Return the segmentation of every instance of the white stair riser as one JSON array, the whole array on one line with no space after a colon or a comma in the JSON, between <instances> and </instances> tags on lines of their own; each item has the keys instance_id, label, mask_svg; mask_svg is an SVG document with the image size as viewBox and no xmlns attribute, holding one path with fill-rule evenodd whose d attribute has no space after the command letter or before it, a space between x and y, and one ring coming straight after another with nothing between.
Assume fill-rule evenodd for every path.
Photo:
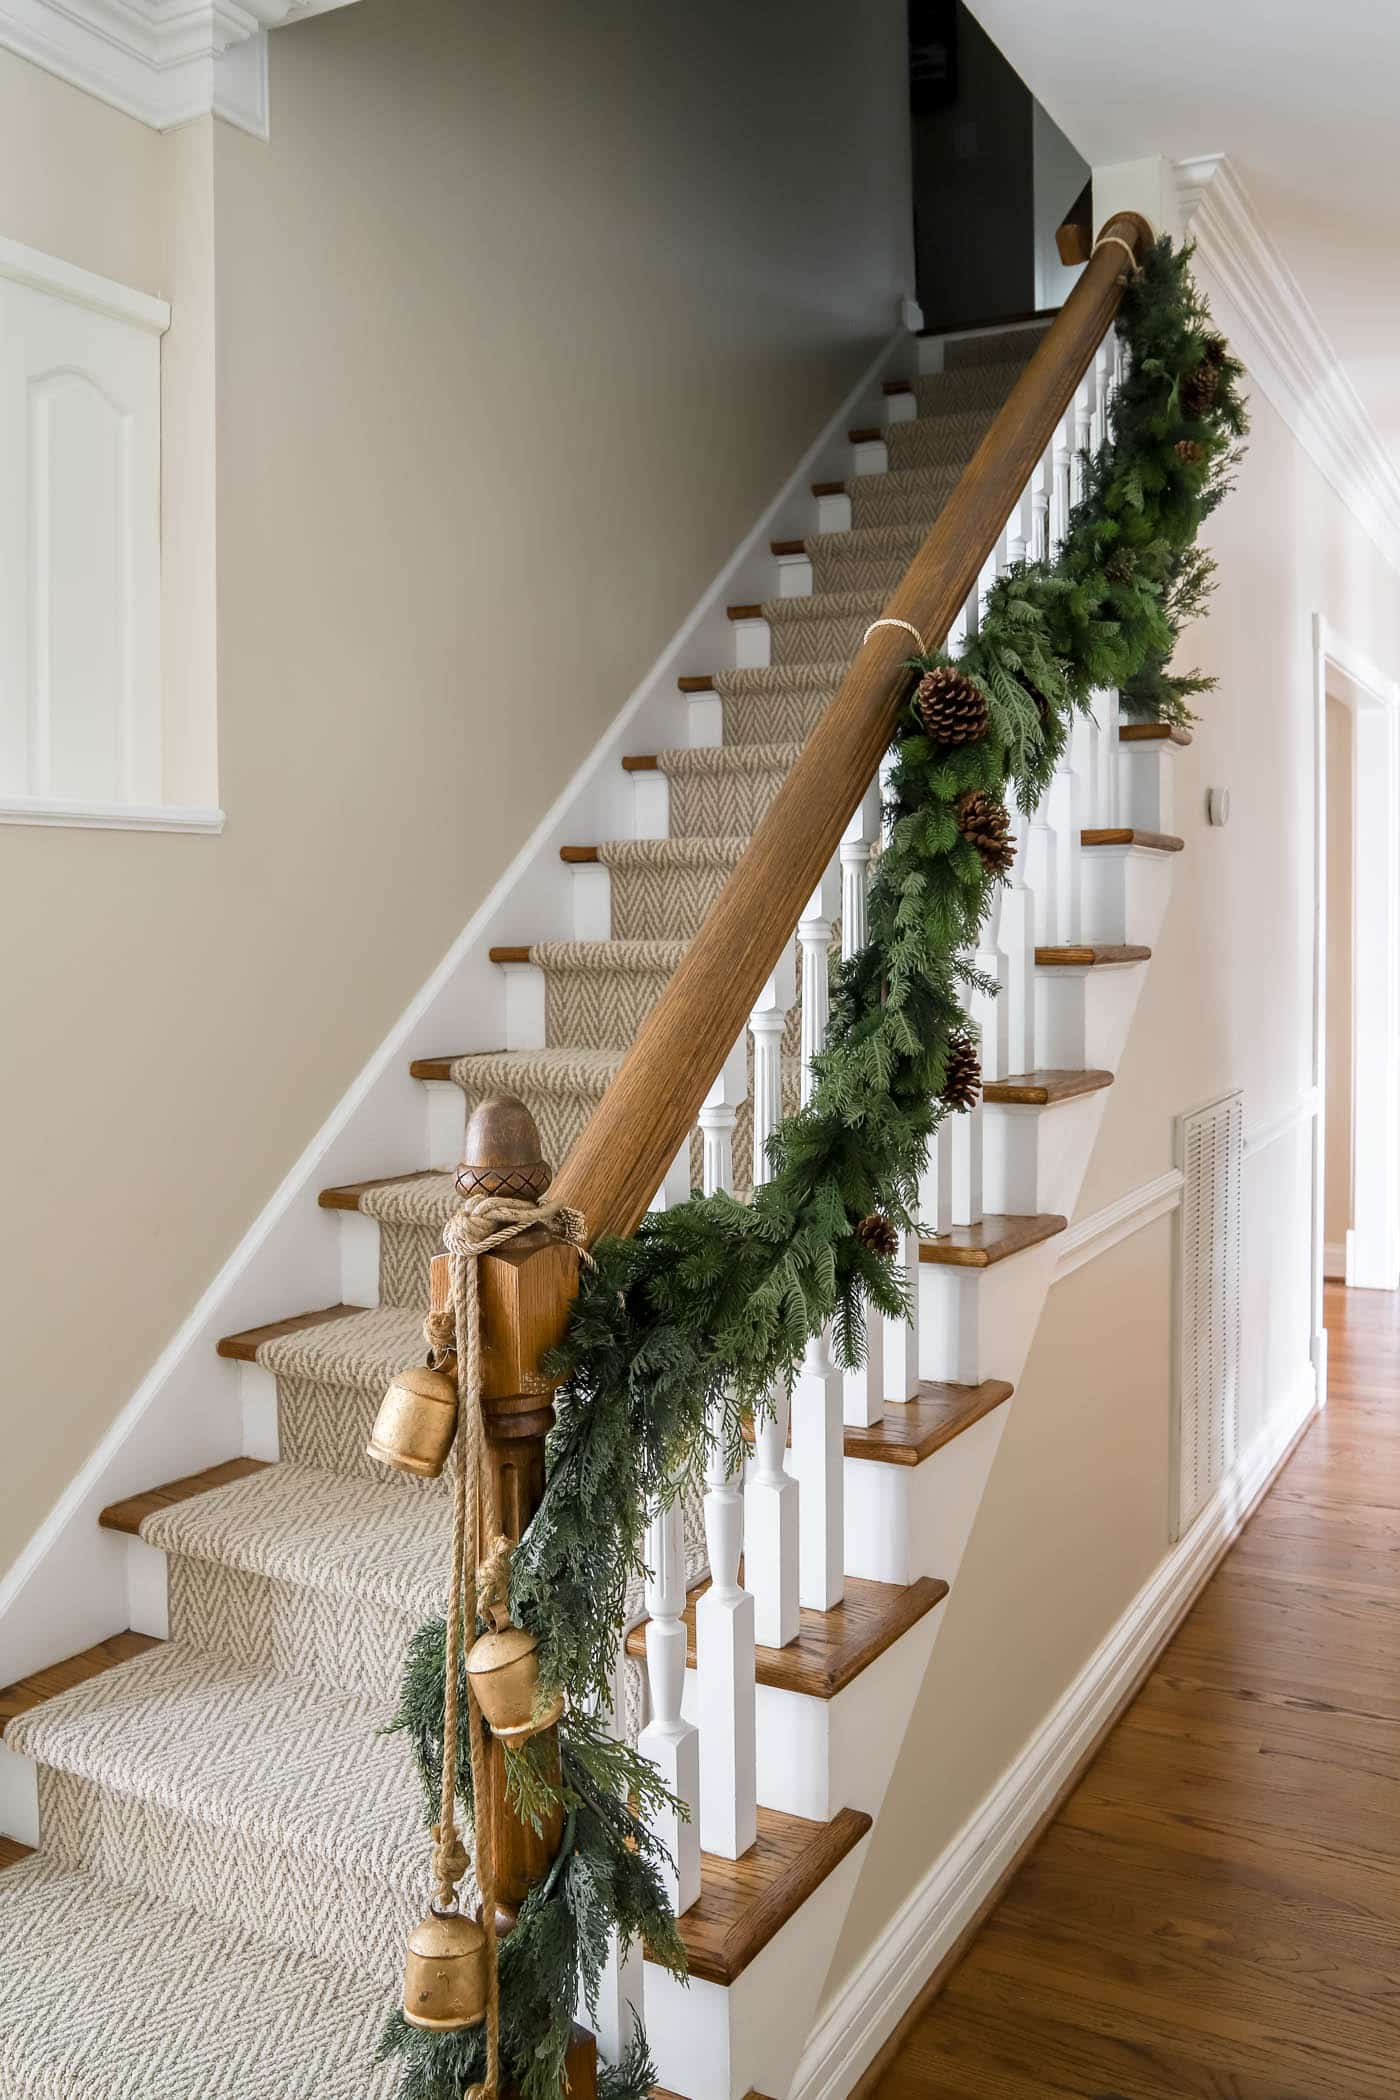
<instances>
[{"instance_id":1,"label":"white stair riser","mask_svg":"<svg viewBox=\"0 0 1400 2100\"><path fill-rule=\"evenodd\" d=\"M641 839L669 838L670 793L667 775L659 768L631 772L628 776L632 784L632 836ZM761 624L767 630L767 622Z\"/></svg>"},{"instance_id":2,"label":"white stair riser","mask_svg":"<svg viewBox=\"0 0 1400 2100\"><path fill-rule=\"evenodd\" d=\"M1043 968L1036 971L1036 1039L1039 1064L1054 1069L1115 1069L1144 977L1142 963L1074 968Z\"/></svg>"},{"instance_id":3,"label":"white stair riser","mask_svg":"<svg viewBox=\"0 0 1400 2100\"><path fill-rule=\"evenodd\" d=\"M1169 833L1175 831L1175 770L1182 748L1170 742L1128 743L1120 747L1119 793L1121 823L1137 829Z\"/></svg>"},{"instance_id":4,"label":"white stair riser","mask_svg":"<svg viewBox=\"0 0 1400 2100\"><path fill-rule=\"evenodd\" d=\"M942 1619L943 1604L926 1614L851 1684L828 1699L763 1685L757 1686L758 1802L764 1807L826 1823L844 1807L853 1807L877 1816ZM686 1709L694 1713L698 1697L694 1671L687 1671Z\"/></svg>"},{"instance_id":5,"label":"white stair riser","mask_svg":"<svg viewBox=\"0 0 1400 2100\"><path fill-rule=\"evenodd\" d=\"M1095 847L1083 855L1081 938L1091 943L1118 944L1129 942L1151 946L1157 936L1170 894L1172 874L1170 854L1139 846Z\"/></svg>"},{"instance_id":6,"label":"white stair riser","mask_svg":"<svg viewBox=\"0 0 1400 2100\"><path fill-rule=\"evenodd\" d=\"M817 512L816 529L819 534L846 532L852 530L852 507L850 495L843 491L821 496L816 499Z\"/></svg>"},{"instance_id":7,"label":"white stair riser","mask_svg":"<svg viewBox=\"0 0 1400 2100\"><path fill-rule=\"evenodd\" d=\"M37 1768L31 1760L10 1749L4 1742L0 1742L0 1834L35 1849L40 1843L38 1780Z\"/></svg>"},{"instance_id":8,"label":"white stair riser","mask_svg":"<svg viewBox=\"0 0 1400 2100\"><path fill-rule=\"evenodd\" d=\"M505 1048L514 1052L543 1048L547 1041L546 1014L546 978L542 969L531 963L508 963L499 965L505 980Z\"/></svg>"},{"instance_id":9,"label":"white stair riser","mask_svg":"<svg viewBox=\"0 0 1400 2100\"><path fill-rule=\"evenodd\" d=\"M242 1435L242 1455L275 1464L280 1458L280 1425L276 1374L256 1363L242 1363L238 1366Z\"/></svg>"},{"instance_id":10,"label":"white stair riser","mask_svg":"<svg viewBox=\"0 0 1400 2100\"><path fill-rule=\"evenodd\" d=\"M603 863L573 863L569 865L572 938L578 941L601 941L609 939L612 931L611 870Z\"/></svg>"},{"instance_id":11,"label":"white stair riser","mask_svg":"<svg viewBox=\"0 0 1400 2100\"><path fill-rule=\"evenodd\" d=\"M771 663L771 630L768 620L760 618L734 620L731 624L734 643L733 667L740 670L767 668Z\"/></svg>"},{"instance_id":12,"label":"white stair riser","mask_svg":"<svg viewBox=\"0 0 1400 2100\"><path fill-rule=\"evenodd\" d=\"M810 2034L819 1998L869 1840L864 1838L728 1988L697 1977L682 1982L647 1963L645 1982L647 2035L662 2086L694 2100L732 2100L753 2090L781 2096L787 2089L795 2063Z\"/></svg>"},{"instance_id":13,"label":"white stair riser","mask_svg":"<svg viewBox=\"0 0 1400 2100\"><path fill-rule=\"evenodd\" d=\"M425 1096L426 1160L431 1165L443 1166L454 1165L460 1160L465 1132L466 1106L462 1090L452 1081L420 1081Z\"/></svg>"},{"instance_id":14,"label":"white stair riser","mask_svg":"<svg viewBox=\"0 0 1400 2100\"><path fill-rule=\"evenodd\" d=\"M882 474L888 471L888 447L883 439L861 441L852 445L851 452L852 476L862 476L872 474Z\"/></svg>"},{"instance_id":15,"label":"white stair riser","mask_svg":"<svg viewBox=\"0 0 1400 2100\"><path fill-rule=\"evenodd\" d=\"M169 1638L168 1558L164 1551L148 1544L139 1537L128 1540L127 1563L127 1594L128 1626L131 1631L165 1641Z\"/></svg>"},{"instance_id":16,"label":"white stair riser","mask_svg":"<svg viewBox=\"0 0 1400 2100\"><path fill-rule=\"evenodd\" d=\"M987 1211L1015 1215L1072 1214L1091 1148L1106 1105L1107 1089L1046 1107L988 1104L984 1118L984 1186Z\"/></svg>"},{"instance_id":17,"label":"white stair riser","mask_svg":"<svg viewBox=\"0 0 1400 2100\"><path fill-rule=\"evenodd\" d=\"M893 1466L848 1458L845 1462L846 1530L846 1570L850 1576L903 1585L930 1575L953 1581L1008 1415L1009 1402L1000 1406L917 1467Z\"/></svg>"},{"instance_id":18,"label":"white stair riser","mask_svg":"<svg viewBox=\"0 0 1400 2100\"><path fill-rule=\"evenodd\" d=\"M920 1264L920 1324L922 1374L925 1378L975 1384L997 1375L1014 1382L1019 1375L1042 1304L1055 1256L1053 1239L983 1268L934 1263Z\"/></svg>"},{"instance_id":19,"label":"white stair riser","mask_svg":"<svg viewBox=\"0 0 1400 2100\"><path fill-rule=\"evenodd\" d=\"M775 556L777 575L777 596L784 598L811 596L813 585L813 570L810 555L800 554Z\"/></svg>"},{"instance_id":20,"label":"white stair riser","mask_svg":"<svg viewBox=\"0 0 1400 2100\"><path fill-rule=\"evenodd\" d=\"M380 1258L380 1232L377 1220L357 1210L335 1212L339 1241L340 1293L343 1304L375 1309L379 1306Z\"/></svg>"},{"instance_id":21,"label":"white stair riser","mask_svg":"<svg viewBox=\"0 0 1400 2100\"><path fill-rule=\"evenodd\" d=\"M724 728L723 701L715 691L686 695L686 743L691 748L716 748L722 745Z\"/></svg>"}]
</instances>

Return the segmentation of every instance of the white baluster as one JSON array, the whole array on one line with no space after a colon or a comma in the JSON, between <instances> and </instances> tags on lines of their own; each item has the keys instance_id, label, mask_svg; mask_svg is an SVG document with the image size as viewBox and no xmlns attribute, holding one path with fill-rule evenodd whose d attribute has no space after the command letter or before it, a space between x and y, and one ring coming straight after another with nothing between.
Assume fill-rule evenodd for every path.
<instances>
[{"instance_id":1,"label":"white baluster","mask_svg":"<svg viewBox=\"0 0 1400 2100\"><path fill-rule=\"evenodd\" d=\"M710 1422L712 1441L706 1467L705 1528L711 1579L696 1608L697 1685L700 1740L699 1839L704 1850L731 1858L738 1858L756 1841L755 1601L738 1581L743 1542L744 1506L739 1474L727 1470L721 1442L718 1414ZM732 1191L732 1134L736 1110L713 1095L699 1113L704 1147L704 1192Z\"/></svg>"},{"instance_id":2,"label":"white baluster","mask_svg":"<svg viewBox=\"0 0 1400 2100\"><path fill-rule=\"evenodd\" d=\"M809 1338L792 1396L791 1470L799 1488L799 1605L829 1610L843 1597L844 1509L843 1376L830 1357L830 1329ZM810 1062L824 1043L829 1010L829 954L834 910L839 896L840 870L833 864L812 897L798 927L802 956L802 1102L809 1102L814 1081Z\"/></svg>"},{"instance_id":3,"label":"white baluster","mask_svg":"<svg viewBox=\"0 0 1400 2100\"><path fill-rule=\"evenodd\" d=\"M1034 1068L1036 900L1032 884L1035 855L1032 842L1034 829L1011 814L1020 836L1008 886L1002 890L997 907L997 946L1003 961L999 972L1004 982L1005 1017L1003 1039L1009 1072L1016 1075ZM1013 510L997 554L998 567L1009 567L1024 555L1027 501L1024 495Z\"/></svg>"},{"instance_id":4,"label":"white baluster","mask_svg":"<svg viewBox=\"0 0 1400 2100\"><path fill-rule=\"evenodd\" d=\"M880 1407L873 1420L883 1415L885 1401L903 1405L916 1396L920 1379L919 1356L919 1304L918 1287L919 1239L917 1233L907 1232L902 1235L896 1264L905 1278L908 1318L897 1320L882 1316L880 1351L883 1390ZM880 780L883 797L892 761L887 757L882 763Z\"/></svg>"},{"instance_id":5,"label":"white baluster","mask_svg":"<svg viewBox=\"0 0 1400 2100\"><path fill-rule=\"evenodd\" d=\"M850 960L867 942L866 898L869 864L881 824L881 789L879 779L872 783L851 820L840 846L842 942L843 959ZM843 1374L843 1418L846 1423L868 1426L882 1419L885 1405L884 1353L884 1316L868 1306L865 1315L866 1353L865 1363Z\"/></svg>"},{"instance_id":6,"label":"white baluster","mask_svg":"<svg viewBox=\"0 0 1400 2100\"><path fill-rule=\"evenodd\" d=\"M781 1382L769 1392L767 1413L755 1423L755 1441L745 1489L745 1569L755 1605L755 1633L758 1644L777 1648L795 1640L799 1629L799 1508L797 1483L785 1469L790 1396ZM792 952L789 948L752 1012L749 1025L754 1047L753 1102L753 1162L755 1187L772 1178L766 1143L781 1117L781 1037L794 989Z\"/></svg>"},{"instance_id":7,"label":"white baluster","mask_svg":"<svg viewBox=\"0 0 1400 2100\"><path fill-rule=\"evenodd\" d=\"M614 2064L621 2061L644 2014L644 1959L642 1945L635 1941L623 1952L615 1927L609 1931L608 1948L599 1982L595 2032L601 2057ZM625 1740L627 1731L623 1688L628 1668L624 1646L620 1643L612 1677L612 1695L603 1713L610 1733L617 1740ZM587 2024L592 2016L581 1991L575 2015L580 2024Z\"/></svg>"},{"instance_id":8,"label":"white baluster","mask_svg":"<svg viewBox=\"0 0 1400 2100\"><path fill-rule=\"evenodd\" d=\"M983 1136L982 1103L980 1093L973 1106L965 1111L954 1111L945 1122L941 1136L947 1140L952 1223L959 1226L980 1224L983 1214ZM974 1024L970 1032L976 1042L977 1032Z\"/></svg>"},{"instance_id":9,"label":"white baluster","mask_svg":"<svg viewBox=\"0 0 1400 2100\"><path fill-rule=\"evenodd\" d=\"M691 1809L689 1821L670 1808L660 1812L652 1826L672 1860L660 1870L673 1908L679 1916L698 1899L700 1888L700 1837L695 1811L700 1795L699 1732L682 1717L687 1655L685 1565L682 1513L677 1501L649 1520L644 1546L649 1570L644 1597L649 1615L645 1636L652 1717L638 1737L638 1749L656 1764L668 1789Z\"/></svg>"}]
</instances>

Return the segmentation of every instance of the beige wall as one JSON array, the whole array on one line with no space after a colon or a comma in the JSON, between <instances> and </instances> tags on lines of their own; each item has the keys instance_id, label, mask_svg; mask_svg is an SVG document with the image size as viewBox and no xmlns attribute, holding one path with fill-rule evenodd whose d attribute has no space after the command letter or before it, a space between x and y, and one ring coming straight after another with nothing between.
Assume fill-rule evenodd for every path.
<instances>
[{"instance_id":1,"label":"beige wall","mask_svg":"<svg viewBox=\"0 0 1400 2100\"><path fill-rule=\"evenodd\" d=\"M173 298L191 357L166 373L167 443L187 446L192 478L167 488L167 697L211 675L214 522L207 430L217 410L219 792L228 826L220 839L0 828L0 961L9 1000L0 1042L7 1364L0 1570L41 1520L353 1077L894 324L908 241L902 7L807 0L709 5L623 5L366 0L273 37L271 145L209 121L163 139L20 62L0 57L0 231ZM198 709L180 777L200 775ZM217 311L217 405L208 360Z\"/></svg>"},{"instance_id":2,"label":"beige wall","mask_svg":"<svg viewBox=\"0 0 1400 2100\"><path fill-rule=\"evenodd\" d=\"M1324 1241L1331 1251L1327 1273L1345 1276L1345 1242L1353 1218L1352 1095L1352 979L1353 957L1352 900L1352 781L1353 753L1352 714L1345 702L1329 695L1326 702L1327 928L1326 1023L1326 1158Z\"/></svg>"},{"instance_id":3,"label":"beige wall","mask_svg":"<svg viewBox=\"0 0 1400 2100\"><path fill-rule=\"evenodd\" d=\"M1178 757L1176 828L1186 839L1167 915L1078 1208L1086 1216L1171 1166L1173 1116L1237 1085L1244 1087L1247 1127L1266 1126L1300 1102L1311 1082L1315 708L1311 621L1315 610L1391 675L1400 667L1400 592L1394 575L1263 399L1255 397L1253 438L1236 492L1211 524L1221 581L1211 618L1183 643L1182 656L1220 675L1219 691L1203 700L1194 745ZM1162 1219L1070 1275L1050 1296L831 1970L831 1988L848 1974L1023 1747L1160 1562L1168 1546L1172 1226ZM1240 1441L1246 1447L1307 1373L1309 1338L1310 1177L1307 1129L1301 1126L1246 1159ZM1223 830L1205 825L1205 789L1229 785L1233 815Z\"/></svg>"}]
</instances>

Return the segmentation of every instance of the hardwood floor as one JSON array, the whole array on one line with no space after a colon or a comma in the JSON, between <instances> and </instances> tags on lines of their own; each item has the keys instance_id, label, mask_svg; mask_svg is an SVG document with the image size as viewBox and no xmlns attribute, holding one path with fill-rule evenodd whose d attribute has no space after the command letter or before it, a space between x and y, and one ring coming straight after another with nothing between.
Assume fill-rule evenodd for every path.
<instances>
[{"instance_id":1,"label":"hardwood floor","mask_svg":"<svg viewBox=\"0 0 1400 2100\"><path fill-rule=\"evenodd\" d=\"M1395 1295L1329 1288L1330 1402L939 1997L923 2013L873 2091L888 2100L1395 2100L1400 2093L1400 1306Z\"/></svg>"}]
</instances>

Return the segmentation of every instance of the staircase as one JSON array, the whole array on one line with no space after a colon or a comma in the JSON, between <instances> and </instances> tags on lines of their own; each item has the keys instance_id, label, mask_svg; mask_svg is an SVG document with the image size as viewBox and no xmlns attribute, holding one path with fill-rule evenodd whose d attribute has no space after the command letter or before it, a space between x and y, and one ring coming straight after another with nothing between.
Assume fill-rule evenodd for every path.
<instances>
[{"instance_id":1,"label":"staircase","mask_svg":"<svg viewBox=\"0 0 1400 2100\"><path fill-rule=\"evenodd\" d=\"M504 1042L413 1059L441 1145L433 1164L321 1190L353 1299L224 1336L217 1353L238 1366L242 1419L227 1422L227 1462L111 1504L100 1523L125 1540L143 1625L0 1693L0 1799L16 1828L0 1890L0 2100L189 2100L200 2096L390 2100L395 2075L371 2059L426 1890L420 1808L401 1738L383 1738L410 1633L440 1608L449 1514L442 1485L382 1474L361 1455L385 1384L420 1352L429 1263L456 1199L452 1171L467 1108L502 1090L525 1100L556 1163L572 1152L876 621L956 491L1045 332L1037 327L921 340L909 375L889 381L849 436L847 475L812 486L806 535L772 542L770 596L728 608L733 659L680 677L689 741L623 756L631 835L566 842L567 918L549 937L489 951L503 982ZM928 1235L905 1246L916 1316L872 1325L869 1367L843 1377L815 1341L787 1410L759 1429L745 1484L713 1473L652 1527L652 1580L621 1633L615 1712L694 1798L696 1822L675 1836L689 1988L637 1959L612 1975L599 2040L611 2052L641 2008L664 2087L697 2100L788 2093L1053 1276L1169 891L1172 760L1183 733L1120 723L1108 694L1075 737L974 958L1001 991L979 1003L984 1101L941 1132L923 1190ZM768 1131L802 1096L806 1061L822 1038L829 954L859 945L881 810L865 793L766 983L658 1188L657 1203L762 1178ZM963 587L962 627L997 568L1054 543L1075 492L1078 452L1102 434L1117 348L1100 323L986 563ZM915 645L882 636L889 666Z\"/></svg>"}]
</instances>

